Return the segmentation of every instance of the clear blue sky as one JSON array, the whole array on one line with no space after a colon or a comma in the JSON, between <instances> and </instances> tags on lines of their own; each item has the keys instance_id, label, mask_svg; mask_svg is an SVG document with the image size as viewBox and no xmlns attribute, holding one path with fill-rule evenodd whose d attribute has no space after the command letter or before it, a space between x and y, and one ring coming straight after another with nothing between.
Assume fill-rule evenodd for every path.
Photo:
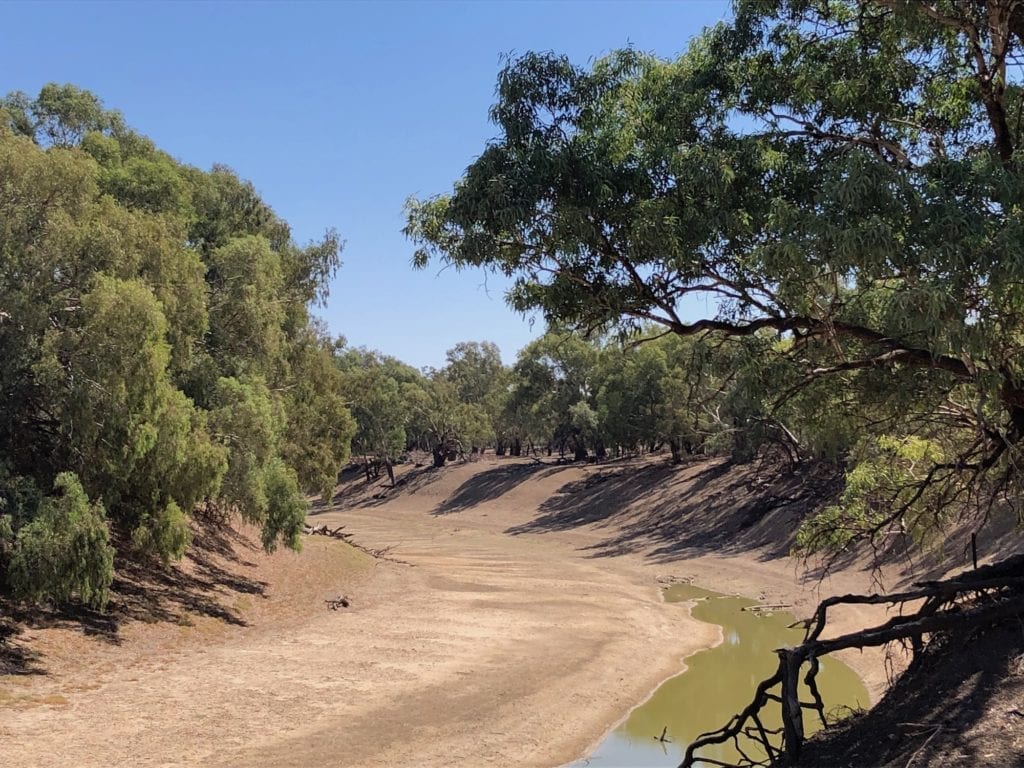
<instances>
[{"instance_id":1,"label":"clear blue sky","mask_svg":"<svg viewBox=\"0 0 1024 768\"><path fill-rule=\"evenodd\" d=\"M532 327L503 304L504 282L481 273L410 269L411 245L401 236L403 202L409 196L446 192L496 131L486 119L502 54L542 49L565 53L580 63L627 44L665 56L677 55L700 29L727 17L729 4L719 1L639 2L439 2L200 3L180 1L170 3L0 3L0 91L22 90L34 95L45 82L70 82L98 93L108 107L121 109L130 124L180 160L204 168L223 162L251 181L304 243L335 226L346 241L343 266L333 284L327 309L320 311L333 333L420 366L442 364L445 350L461 340L494 340L508 362L542 327Z\"/></svg>"}]
</instances>

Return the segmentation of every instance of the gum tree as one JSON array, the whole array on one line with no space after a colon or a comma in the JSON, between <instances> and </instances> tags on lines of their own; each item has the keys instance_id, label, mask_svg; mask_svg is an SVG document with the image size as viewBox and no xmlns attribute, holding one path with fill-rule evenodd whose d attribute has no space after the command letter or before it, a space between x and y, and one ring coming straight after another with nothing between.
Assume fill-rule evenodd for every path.
<instances>
[{"instance_id":1,"label":"gum tree","mask_svg":"<svg viewBox=\"0 0 1024 768\"><path fill-rule=\"evenodd\" d=\"M683 56L671 62L624 49L583 69L554 54L526 54L502 69L491 116L499 132L447 195L409 202L407 234L416 244L415 263L443 262L498 271L515 278L508 298L513 307L588 330L614 326L629 332L651 323L679 335L775 335L781 387L771 394L784 400L807 387L826 386L860 424L864 444L855 454L902 465L853 516L832 520L844 533L833 544L883 535L897 525L928 527L953 503L980 511L1019 499L1021 446L1024 436L1024 251L1019 152L1022 98L1012 65L1021 43L1022 10L1010 2L834 2L753 0L736 4L734 20L697 37ZM928 462L915 462L877 442L882 437L926 440ZM710 297L714 312L694 320L681 311L688 296Z\"/></svg>"},{"instance_id":2,"label":"gum tree","mask_svg":"<svg viewBox=\"0 0 1024 768\"><path fill-rule=\"evenodd\" d=\"M774 399L770 413L799 397L803 432L821 441L834 417L857 443L843 452L850 468L839 503L805 525L798 540L807 549L843 550L859 540L923 533L967 512L984 519L997 507L1020 508L1024 430L1024 181L1020 161L1024 105L1017 66L1024 39L1024 6L1010 0L737 0L733 20L701 35L673 62L622 50L584 69L555 54L528 54L510 61L500 75L492 117L499 131L447 196L409 201L407 233L417 245L415 264L440 261L495 270L514 278L511 305L590 330L612 326L631 332L650 322L684 338L716 332L740 338L774 338L750 383L766 387L746 398L755 414L763 397ZM800 753L805 707L826 717L821 698L800 702L797 684L804 663L812 683L821 654L903 640L919 652L928 633L963 631L1024 611L1019 558L897 595L832 597L819 606L801 646L779 650L779 671L758 686L752 704L724 727L691 743L683 764L696 765L701 747L758 733L769 762L790 764ZM884 625L822 641L829 607L844 603L889 603L904 610ZM783 703L783 744L768 737L759 714L772 698ZM684 301L698 295L718 310L696 318L683 314Z\"/></svg>"}]
</instances>

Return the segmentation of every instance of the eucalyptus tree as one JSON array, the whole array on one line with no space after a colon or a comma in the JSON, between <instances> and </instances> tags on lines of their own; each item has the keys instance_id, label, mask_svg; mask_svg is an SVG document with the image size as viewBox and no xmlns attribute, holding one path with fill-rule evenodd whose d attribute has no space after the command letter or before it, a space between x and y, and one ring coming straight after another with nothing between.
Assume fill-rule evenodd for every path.
<instances>
[{"instance_id":1,"label":"eucalyptus tree","mask_svg":"<svg viewBox=\"0 0 1024 768\"><path fill-rule=\"evenodd\" d=\"M739 0L733 20L701 34L676 61L623 49L582 69L560 55L530 53L511 60L500 74L492 117L498 131L448 195L409 202L407 233L417 245L415 264L433 260L494 270L513 277L511 306L585 329L616 327L629 331L650 323L687 338L714 332L742 338L776 335L764 363L782 401L809 387L825 387L821 402L838 402L863 435L851 458L889 467L866 491L853 474L848 497L825 528L832 545L934 522L951 502L981 510L1020 499L1024 428L1024 228L1020 155L1022 92L1014 67L1024 35L1024 10L1009 0L964 3L893 0ZM715 311L691 320L680 309L690 296L711 297Z\"/></svg>"},{"instance_id":2,"label":"eucalyptus tree","mask_svg":"<svg viewBox=\"0 0 1024 768\"><path fill-rule=\"evenodd\" d=\"M588 444L597 449L597 418L593 408L595 363L598 353L596 347L576 334L558 331L550 331L521 350L512 371L512 387L509 404L518 413L525 432L534 443L558 448L563 453L568 447L577 459L587 458Z\"/></svg>"},{"instance_id":3,"label":"eucalyptus tree","mask_svg":"<svg viewBox=\"0 0 1024 768\"><path fill-rule=\"evenodd\" d=\"M340 349L337 353L337 364L342 372L342 388L356 424L356 430L352 440L353 453L364 456L364 467L368 481L379 474L379 467L383 466L394 484L393 464L407 448L407 429L411 415L402 391L403 384L422 379L421 373L392 359L361 349ZM403 367L406 380L400 378Z\"/></svg>"},{"instance_id":4,"label":"eucalyptus tree","mask_svg":"<svg viewBox=\"0 0 1024 768\"><path fill-rule=\"evenodd\" d=\"M443 368L443 376L456 387L457 395L462 402L484 404L494 384L500 377L504 369L499 348L492 342L460 342L446 352L446 362Z\"/></svg>"},{"instance_id":5,"label":"eucalyptus tree","mask_svg":"<svg viewBox=\"0 0 1024 768\"><path fill-rule=\"evenodd\" d=\"M455 386L441 375L425 376L420 382L405 384L402 389L402 397L410 413L409 436L413 443L417 443L431 452L435 469L443 467L446 462L483 449L493 437L493 428L487 412L477 404L464 402L459 399Z\"/></svg>"},{"instance_id":6,"label":"eucalyptus tree","mask_svg":"<svg viewBox=\"0 0 1024 768\"><path fill-rule=\"evenodd\" d=\"M485 412L490 432L487 442L495 445L495 449L503 453L508 443L515 438L515 427L504 419L510 388L509 371L503 363L499 348L492 342L460 342L446 352L446 362L439 375L455 386L457 397L461 402L479 407Z\"/></svg>"}]
</instances>

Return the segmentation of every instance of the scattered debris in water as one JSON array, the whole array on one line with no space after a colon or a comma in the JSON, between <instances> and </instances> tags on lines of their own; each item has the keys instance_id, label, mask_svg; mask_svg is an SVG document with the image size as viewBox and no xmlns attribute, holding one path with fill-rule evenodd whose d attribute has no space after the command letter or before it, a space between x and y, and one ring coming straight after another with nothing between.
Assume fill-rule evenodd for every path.
<instances>
[{"instance_id":1,"label":"scattered debris in water","mask_svg":"<svg viewBox=\"0 0 1024 768\"><path fill-rule=\"evenodd\" d=\"M792 604L780 603L776 604L758 604L741 608L742 611L750 612L756 616L760 617L773 615L774 611L792 608Z\"/></svg>"},{"instance_id":2,"label":"scattered debris in water","mask_svg":"<svg viewBox=\"0 0 1024 768\"><path fill-rule=\"evenodd\" d=\"M661 584L671 585L678 584L692 584L694 577L692 576L687 576L665 575L657 578L657 582Z\"/></svg>"}]
</instances>

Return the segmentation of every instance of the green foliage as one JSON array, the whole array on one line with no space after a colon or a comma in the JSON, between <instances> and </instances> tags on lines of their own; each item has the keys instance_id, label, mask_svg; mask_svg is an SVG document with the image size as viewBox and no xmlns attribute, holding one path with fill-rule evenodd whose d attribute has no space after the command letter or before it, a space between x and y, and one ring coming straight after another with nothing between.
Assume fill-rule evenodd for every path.
<instances>
[{"instance_id":1,"label":"green foliage","mask_svg":"<svg viewBox=\"0 0 1024 768\"><path fill-rule=\"evenodd\" d=\"M346 401L344 378L335 365L332 350L324 335L311 328L296 337L290 347L285 391L282 400L287 417L282 434L280 454L287 464L295 470L300 487L317 492L325 499L332 498L340 467L349 459L356 423Z\"/></svg>"},{"instance_id":2,"label":"green foliage","mask_svg":"<svg viewBox=\"0 0 1024 768\"><path fill-rule=\"evenodd\" d=\"M343 390L346 394L352 414L357 426L352 442L353 453L373 457L379 461L395 461L405 449L407 438L405 427L410 417L408 405L402 396L401 384L389 376L383 365L368 362L367 366L352 369L345 374Z\"/></svg>"},{"instance_id":3,"label":"green foliage","mask_svg":"<svg viewBox=\"0 0 1024 768\"><path fill-rule=\"evenodd\" d=\"M301 534L308 506L300 493L296 473L280 459L275 459L268 464L264 471L263 481L267 501L266 516L262 532L262 544L267 551L275 551L279 539L286 547L296 550L301 549Z\"/></svg>"},{"instance_id":4,"label":"green foliage","mask_svg":"<svg viewBox=\"0 0 1024 768\"><path fill-rule=\"evenodd\" d=\"M88 132L123 128L119 113L104 110L102 103L94 94L70 84L59 85L51 83L43 86L37 98L31 99L21 92L12 93L0 100L0 104L8 113L10 127L16 132L51 146L68 147L78 144Z\"/></svg>"},{"instance_id":5,"label":"green foliage","mask_svg":"<svg viewBox=\"0 0 1024 768\"><path fill-rule=\"evenodd\" d=\"M132 532L132 542L136 549L142 552L158 556L166 562L181 557L191 542L191 533L188 517L172 499L164 507L144 515Z\"/></svg>"},{"instance_id":6,"label":"green foliage","mask_svg":"<svg viewBox=\"0 0 1024 768\"><path fill-rule=\"evenodd\" d=\"M598 350L578 335L551 331L521 350L512 372L512 388L507 407L514 413L525 438L537 444L555 447L560 451L571 450L581 459L587 455L588 437L593 444L593 428L588 435L586 429L593 420L587 412L593 408L595 366ZM574 406L579 419L574 424L573 413Z\"/></svg>"},{"instance_id":7,"label":"green foliage","mask_svg":"<svg viewBox=\"0 0 1024 768\"><path fill-rule=\"evenodd\" d=\"M49 599L63 603L75 596L95 607L104 607L113 575L113 549L109 543L109 532L102 504L90 502L77 478L71 473L60 473L54 481L53 495L43 498L31 521L19 529L13 541L7 578L14 594L20 598L35 601ZM12 531L8 520L0 537L10 542Z\"/></svg>"},{"instance_id":8,"label":"green foliage","mask_svg":"<svg viewBox=\"0 0 1024 768\"><path fill-rule=\"evenodd\" d=\"M435 261L494 270L515 278L508 300L515 309L542 312L552 324L633 334L653 324L681 337L731 336L761 348L731 374L716 443L731 432L734 456L752 456L766 441L785 446L795 461L807 456L901 466L907 460L889 449L876 456L858 448L880 437L940 441L944 459L906 478L912 490L861 509L853 496L843 503L867 536L886 536L942 515L942 504L984 514L995 505L1019 505L1024 441L1024 206L1024 177L1020 162L1022 86L1009 64L1024 45L1024 24L1004 3L887 3L739 0L733 20L706 31L675 61L624 49L581 69L557 54L524 54L501 70L491 118L499 130L447 196L409 201L406 232L416 245L415 265ZM604 398L607 428L623 441L641 424L611 415L632 391L626 377L651 391L640 366L608 376ZM688 296L714 309L692 322L681 315ZM640 421L656 418L640 406Z\"/></svg>"},{"instance_id":9,"label":"green foliage","mask_svg":"<svg viewBox=\"0 0 1024 768\"><path fill-rule=\"evenodd\" d=\"M78 530L99 553L99 519L117 530L132 550L167 560L179 557L189 544L191 514L199 502L235 509L263 526L264 546L296 545L307 491L329 493L347 456L354 425L347 410L331 349L309 314L309 305L325 298L327 284L339 264L340 242L332 230L320 241L302 247L292 242L289 229L247 184L223 166L206 172L181 164L127 127L119 114L106 110L95 95L72 86L48 85L34 99L15 92L0 102L0 353L0 454L6 458L0 480L4 534L0 550L0 573L20 595L64 600L73 592L88 601L102 601L101 557L88 560L88 579L76 564L65 584L46 570ZM99 513L67 512L74 523L63 524L54 504L30 489L45 488L70 472ZM33 565L29 552L47 557Z\"/></svg>"},{"instance_id":10,"label":"green foliage","mask_svg":"<svg viewBox=\"0 0 1024 768\"><path fill-rule=\"evenodd\" d=\"M884 435L872 440L865 440L857 446L839 504L832 505L804 521L797 533L795 548L800 552L840 551L866 535L870 536L887 525L893 508L901 509L900 529L921 536L935 529L945 513L943 500L934 485L922 485L921 480L945 459L941 446L934 442L915 436L898 438Z\"/></svg>"},{"instance_id":11,"label":"green foliage","mask_svg":"<svg viewBox=\"0 0 1024 768\"><path fill-rule=\"evenodd\" d=\"M504 369L498 347L491 342L462 342L446 352L446 363L443 373L444 378L454 385L457 397L464 403L483 404L487 399L495 383L500 377Z\"/></svg>"},{"instance_id":12,"label":"green foliage","mask_svg":"<svg viewBox=\"0 0 1024 768\"><path fill-rule=\"evenodd\" d=\"M435 466L440 467L449 459L469 453L473 449L483 448L493 435L493 429L487 414L479 405L461 402L453 385L442 377L437 376L403 386L403 397L409 412L408 434L413 440L432 452Z\"/></svg>"},{"instance_id":13,"label":"green foliage","mask_svg":"<svg viewBox=\"0 0 1024 768\"><path fill-rule=\"evenodd\" d=\"M264 469L276 456L283 415L275 405L265 383L259 378L238 379L224 377L218 381L214 402L218 405L210 413L210 426L217 440L228 448L228 465L219 490L220 497L229 504L235 505L248 520L258 523L265 519L268 505L264 484Z\"/></svg>"}]
</instances>

